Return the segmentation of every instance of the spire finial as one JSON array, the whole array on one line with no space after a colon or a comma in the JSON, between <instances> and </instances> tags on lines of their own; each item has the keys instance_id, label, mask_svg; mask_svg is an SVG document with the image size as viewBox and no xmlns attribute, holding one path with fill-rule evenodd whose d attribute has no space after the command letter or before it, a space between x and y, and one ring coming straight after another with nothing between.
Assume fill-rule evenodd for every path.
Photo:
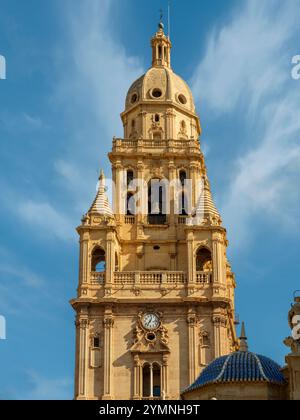
<instances>
[{"instance_id":1,"label":"spire finial","mask_svg":"<svg viewBox=\"0 0 300 420\"><path fill-rule=\"evenodd\" d=\"M101 181L105 180L105 177L103 169L100 170L99 181Z\"/></svg>"},{"instance_id":2,"label":"spire finial","mask_svg":"<svg viewBox=\"0 0 300 420\"><path fill-rule=\"evenodd\" d=\"M106 190L106 182L104 173L103 169L100 170L99 181L99 190L107 191Z\"/></svg>"},{"instance_id":3,"label":"spire finial","mask_svg":"<svg viewBox=\"0 0 300 420\"><path fill-rule=\"evenodd\" d=\"M164 10L160 9L160 19L159 26L158 24L159 29L163 31L164 30L163 17L163 11Z\"/></svg>"},{"instance_id":4,"label":"spire finial","mask_svg":"<svg viewBox=\"0 0 300 420\"><path fill-rule=\"evenodd\" d=\"M239 350L243 352L247 352L248 351L248 347L247 338L245 330L245 324L246 323L242 322L241 332L240 341L240 348Z\"/></svg>"}]
</instances>

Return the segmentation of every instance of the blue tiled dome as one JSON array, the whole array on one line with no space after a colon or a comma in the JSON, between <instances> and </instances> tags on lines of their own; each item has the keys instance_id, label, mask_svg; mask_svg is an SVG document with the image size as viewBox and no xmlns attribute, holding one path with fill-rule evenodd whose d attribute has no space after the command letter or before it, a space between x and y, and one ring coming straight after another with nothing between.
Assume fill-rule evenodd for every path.
<instances>
[{"instance_id":1,"label":"blue tiled dome","mask_svg":"<svg viewBox=\"0 0 300 420\"><path fill-rule=\"evenodd\" d=\"M254 353L246 351L238 351L226 356L219 357L206 367L195 382L184 392L190 391L201 387L210 384L232 382L266 382L279 385L285 385L285 380L280 370L280 366L272 360L264 356L258 355Z\"/></svg>"}]
</instances>

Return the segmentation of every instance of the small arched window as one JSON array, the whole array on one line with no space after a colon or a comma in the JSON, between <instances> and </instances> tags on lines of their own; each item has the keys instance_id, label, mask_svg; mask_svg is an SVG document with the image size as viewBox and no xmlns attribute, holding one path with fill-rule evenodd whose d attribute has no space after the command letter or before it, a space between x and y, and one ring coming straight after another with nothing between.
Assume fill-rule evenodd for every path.
<instances>
[{"instance_id":1,"label":"small arched window","mask_svg":"<svg viewBox=\"0 0 300 420\"><path fill-rule=\"evenodd\" d=\"M107 269L106 268L105 251L102 248L98 247L96 248L95 248L92 254L91 266L91 270L94 272L103 272Z\"/></svg>"},{"instance_id":2,"label":"small arched window","mask_svg":"<svg viewBox=\"0 0 300 420\"><path fill-rule=\"evenodd\" d=\"M161 397L161 368L159 364L154 363L153 366L153 397Z\"/></svg>"},{"instance_id":3,"label":"small arched window","mask_svg":"<svg viewBox=\"0 0 300 420\"><path fill-rule=\"evenodd\" d=\"M165 211L166 203L166 186L161 180L157 179L152 179L149 184L148 189L148 220L149 224L165 224L167 219L166 216L166 209Z\"/></svg>"},{"instance_id":4,"label":"small arched window","mask_svg":"<svg viewBox=\"0 0 300 420\"><path fill-rule=\"evenodd\" d=\"M126 202L126 214L129 216L134 216L135 214L135 206L134 195L132 193L128 193L127 195Z\"/></svg>"},{"instance_id":5,"label":"small arched window","mask_svg":"<svg viewBox=\"0 0 300 420\"><path fill-rule=\"evenodd\" d=\"M157 124L160 120L160 118L159 114L155 114L155 115L154 119Z\"/></svg>"},{"instance_id":6,"label":"small arched window","mask_svg":"<svg viewBox=\"0 0 300 420\"><path fill-rule=\"evenodd\" d=\"M203 272L207 271L212 271L212 258L210 250L206 248L202 247L197 251L196 256L196 271L200 271Z\"/></svg>"},{"instance_id":7,"label":"small arched window","mask_svg":"<svg viewBox=\"0 0 300 420\"><path fill-rule=\"evenodd\" d=\"M179 207L180 211L180 215L185 216L189 215L188 214L188 208L189 208L187 196L184 191L180 194L179 198L180 200Z\"/></svg>"},{"instance_id":8,"label":"small arched window","mask_svg":"<svg viewBox=\"0 0 300 420\"><path fill-rule=\"evenodd\" d=\"M132 170L128 170L127 173L127 187L129 187L132 182L134 178L134 174Z\"/></svg>"},{"instance_id":9,"label":"small arched window","mask_svg":"<svg viewBox=\"0 0 300 420\"><path fill-rule=\"evenodd\" d=\"M119 270L119 260L117 252L115 254L115 271L118 272Z\"/></svg>"},{"instance_id":10,"label":"small arched window","mask_svg":"<svg viewBox=\"0 0 300 420\"><path fill-rule=\"evenodd\" d=\"M159 46L158 51L159 49L159 59L162 59L162 46Z\"/></svg>"},{"instance_id":11,"label":"small arched window","mask_svg":"<svg viewBox=\"0 0 300 420\"><path fill-rule=\"evenodd\" d=\"M154 363L151 365L147 363L143 366L142 374L143 386L143 397L146 398L150 398L154 397L158 398L161 397L161 367L158 363Z\"/></svg>"},{"instance_id":12,"label":"small arched window","mask_svg":"<svg viewBox=\"0 0 300 420\"><path fill-rule=\"evenodd\" d=\"M185 170L181 170L179 174L180 184L181 182L182 187L184 187L187 177L186 172Z\"/></svg>"},{"instance_id":13,"label":"small arched window","mask_svg":"<svg viewBox=\"0 0 300 420\"><path fill-rule=\"evenodd\" d=\"M143 367L143 385L143 397L150 397L151 393L151 387L150 383L151 379L150 374L150 366L149 364L145 364Z\"/></svg>"}]
</instances>

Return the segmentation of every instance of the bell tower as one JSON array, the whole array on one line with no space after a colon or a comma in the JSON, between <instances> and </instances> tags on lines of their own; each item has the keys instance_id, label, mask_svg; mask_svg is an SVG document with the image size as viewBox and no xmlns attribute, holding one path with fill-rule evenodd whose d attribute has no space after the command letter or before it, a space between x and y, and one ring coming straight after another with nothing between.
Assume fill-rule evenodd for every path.
<instances>
[{"instance_id":1,"label":"bell tower","mask_svg":"<svg viewBox=\"0 0 300 420\"><path fill-rule=\"evenodd\" d=\"M146 73L132 84L126 96L125 109L121 116L124 128L124 138L114 138L109 158L112 166L113 204L109 204L103 171L100 176L96 198L77 229L80 239L80 259L77 297L70 302L76 313L76 360L75 399L179 399L181 391L194 382L203 368L214 359L237 349L238 344L234 323L234 299L235 279L226 256L227 242L226 231L212 197L208 176L200 144L201 126L195 107L192 93L184 80L174 73L171 67L171 43L160 22L158 30L152 39L152 66Z\"/></svg>"}]
</instances>

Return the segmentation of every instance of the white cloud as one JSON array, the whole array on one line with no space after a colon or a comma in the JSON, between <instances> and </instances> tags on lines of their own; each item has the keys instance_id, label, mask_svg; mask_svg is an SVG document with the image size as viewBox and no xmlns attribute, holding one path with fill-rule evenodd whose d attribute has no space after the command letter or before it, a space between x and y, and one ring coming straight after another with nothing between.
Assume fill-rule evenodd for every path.
<instances>
[{"instance_id":1,"label":"white cloud","mask_svg":"<svg viewBox=\"0 0 300 420\"><path fill-rule=\"evenodd\" d=\"M64 51L68 51L68 59L60 61L60 81L55 92L54 99L62 110L70 135L65 142L66 146L62 154L54 164L55 169L60 176L64 187L69 189L75 201L75 207L85 211L93 198L88 193L93 194L100 167L108 168L107 152L111 149L113 135L123 135L120 114L124 108L126 94L132 82L143 73L143 69L138 59L127 54L124 46L115 39L115 24L112 13L115 2L111 0L92 0L88 2L80 2L66 1L63 8L67 31L70 35L64 47Z\"/></svg>"},{"instance_id":2,"label":"white cloud","mask_svg":"<svg viewBox=\"0 0 300 420\"><path fill-rule=\"evenodd\" d=\"M300 86L291 80L289 64L290 58L287 52L291 50L298 30L295 25L299 7L296 1L290 0L285 2L249 0L233 14L231 22L222 28L215 28L209 39L206 53L193 78L193 86L197 99L214 112L215 119L221 114L227 115L229 121L237 121L242 126L246 141L250 143L244 145L243 152L227 171L232 173L231 182L228 189L223 194L223 213L225 222L235 238L235 245L241 246L245 238L249 239L253 232L251 220L256 217L265 222L294 228L298 225L300 197L298 183L300 175L300 97L295 89ZM243 141L239 131L239 142Z\"/></svg>"},{"instance_id":3,"label":"white cloud","mask_svg":"<svg viewBox=\"0 0 300 420\"><path fill-rule=\"evenodd\" d=\"M22 266L14 266L10 264L0 262L0 273L4 274L5 276L9 275L20 280L24 285L29 287L38 288L44 284L44 283L40 276L30 270L26 267Z\"/></svg>"},{"instance_id":4,"label":"white cloud","mask_svg":"<svg viewBox=\"0 0 300 420\"><path fill-rule=\"evenodd\" d=\"M42 232L46 232L48 235L56 237L62 240L74 240L75 236L74 229L74 227L69 219L64 215L60 213L49 204L47 203L40 203L28 200L20 203L18 210L19 216L36 229L37 234L42 230Z\"/></svg>"},{"instance_id":5,"label":"white cloud","mask_svg":"<svg viewBox=\"0 0 300 420\"><path fill-rule=\"evenodd\" d=\"M27 376L29 383L29 390L24 393L20 392L14 397L18 400L72 400L72 383L71 379L67 378L56 378L52 379L44 377L34 371L28 371Z\"/></svg>"},{"instance_id":6,"label":"white cloud","mask_svg":"<svg viewBox=\"0 0 300 420\"><path fill-rule=\"evenodd\" d=\"M290 77L290 73L283 70L285 61L284 47L294 33L297 13L295 13L298 6L294 0L288 0L284 3L276 1L247 0L242 10L235 13L230 23L220 28L215 28L210 35L207 42L207 48L204 59L200 62L192 79L192 86L197 100L216 111L221 113L233 111L242 99L251 107L257 106L260 100L269 95L274 96L285 79Z\"/></svg>"}]
</instances>

